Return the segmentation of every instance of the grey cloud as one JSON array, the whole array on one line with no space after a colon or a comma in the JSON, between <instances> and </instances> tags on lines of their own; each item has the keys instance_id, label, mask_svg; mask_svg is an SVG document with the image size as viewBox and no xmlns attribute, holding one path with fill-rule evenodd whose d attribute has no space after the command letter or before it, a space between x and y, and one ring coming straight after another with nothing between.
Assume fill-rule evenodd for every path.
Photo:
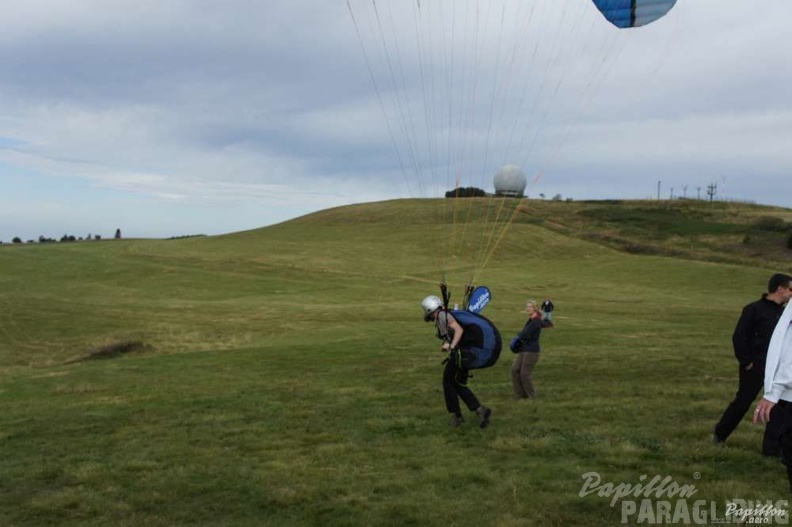
<instances>
[{"instance_id":1,"label":"grey cloud","mask_svg":"<svg viewBox=\"0 0 792 527\"><path fill-rule=\"evenodd\" d=\"M760 18L753 4L715 0L682 0L667 18L637 31L618 32L603 22L590 4L579 0L510 3L503 36L497 3L481 10L482 34L476 45L460 31L471 28L472 2L457 2L460 24L451 47L451 25L434 16L417 41L411 12L396 12L403 4L379 2L385 33L380 35L368 1L351 0L369 60L368 67L345 2L158 1L33 0L9 8L0 21L0 138L0 160L33 172L90 181L101 188L147 194L166 201L228 202L250 196L273 203L291 191L310 188L334 197L335 203L387 198L416 192L418 179L437 177L439 188L447 185L446 174L485 185L502 163L517 163L529 174L542 173L536 192L566 188L577 196L621 197L618 179L629 173L639 189L671 174L703 174L704 178L727 176L750 199L775 199L775 182L790 164L792 55L783 44L792 7L787 0L765 0ZM392 50L391 62L380 52L382 35ZM738 184L745 173L757 184L752 188ZM377 80L376 93L368 74Z\"/></svg>"}]
</instances>

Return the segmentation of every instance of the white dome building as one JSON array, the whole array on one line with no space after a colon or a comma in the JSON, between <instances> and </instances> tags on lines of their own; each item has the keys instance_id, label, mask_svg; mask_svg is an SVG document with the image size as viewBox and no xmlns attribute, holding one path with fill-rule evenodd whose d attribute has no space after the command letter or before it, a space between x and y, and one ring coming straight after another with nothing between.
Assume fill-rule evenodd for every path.
<instances>
[{"instance_id":1,"label":"white dome building","mask_svg":"<svg viewBox=\"0 0 792 527\"><path fill-rule=\"evenodd\" d=\"M493 182L496 196L513 197L523 197L527 182L526 174L516 165L505 165L495 174Z\"/></svg>"}]
</instances>

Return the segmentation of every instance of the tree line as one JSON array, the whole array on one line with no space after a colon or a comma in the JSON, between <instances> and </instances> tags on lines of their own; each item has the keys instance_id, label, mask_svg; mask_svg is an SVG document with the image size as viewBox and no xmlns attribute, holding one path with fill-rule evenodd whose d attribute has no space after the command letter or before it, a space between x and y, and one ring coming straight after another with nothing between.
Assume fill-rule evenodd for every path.
<instances>
[{"instance_id":1,"label":"tree line","mask_svg":"<svg viewBox=\"0 0 792 527\"><path fill-rule=\"evenodd\" d=\"M63 243L87 241L91 241L93 240L98 241L102 239L101 235L95 234L88 234L85 238L79 237L75 237L74 235L64 234L59 240L41 235L39 236L37 240L30 239L25 242L18 236L12 239L12 244L19 244L26 243L30 244L39 243L56 243L58 242ZM114 236L114 239L122 239L121 229L117 229ZM2 240L0 240L0 244L3 244Z\"/></svg>"},{"instance_id":2,"label":"tree line","mask_svg":"<svg viewBox=\"0 0 792 527\"><path fill-rule=\"evenodd\" d=\"M460 187L448 191L444 194L446 198L459 198L480 197L484 197L488 196L485 190L475 187ZM552 201L560 201L564 200L561 194L557 194L552 197ZM547 197L541 192L538 197L543 200ZM569 202L574 200L571 198L564 199ZM521 195L520 198L526 197Z\"/></svg>"}]
</instances>

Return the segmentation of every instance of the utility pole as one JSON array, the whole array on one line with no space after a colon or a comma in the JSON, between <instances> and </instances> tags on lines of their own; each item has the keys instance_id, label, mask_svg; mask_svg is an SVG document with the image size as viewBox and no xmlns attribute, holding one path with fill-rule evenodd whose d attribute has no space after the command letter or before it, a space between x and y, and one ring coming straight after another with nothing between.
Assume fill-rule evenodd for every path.
<instances>
[{"instance_id":1,"label":"utility pole","mask_svg":"<svg viewBox=\"0 0 792 527\"><path fill-rule=\"evenodd\" d=\"M683 188L683 199L686 199L686 194L688 186L689 185L684 185Z\"/></svg>"},{"instance_id":2,"label":"utility pole","mask_svg":"<svg viewBox=\"0 0 792 527\"><path fill-rule=\"evenodd\" d=\"M709 201L712 202L717 193L717 184L713 182L707 186L707 193L709 196Z\"/></svg>"},{"instance_id":3,"label":"utility pole","mask_svg":"<svg viewBox=\"0 0 792 527\"><path fill-rule=\"evenodd\" d=\"M672 200L674 199L674 190L672 186L670 189L670 195L669 199Z\"/></svg>"},{"instance_id":4,"label":"utility pole","mask_svg":"<svg viewBox=\"0 0 792 527\"><path fill-rule=\"evenodd\" d=\"M657 184L657 198L658 202L660 200L661 188L661 181L658 181Z\"/></svg>"},{"instance_id":5,"label":"utility pole","mask_svg":"<svg viewBox=\"0 0 792 527\"><path fill-rule=\"evenodd\" d=\"M697 200L699 200L701 199L700 195L701 191L701 187L699 186L696 187L697 191Z\"/></svg>"}]
</instances>

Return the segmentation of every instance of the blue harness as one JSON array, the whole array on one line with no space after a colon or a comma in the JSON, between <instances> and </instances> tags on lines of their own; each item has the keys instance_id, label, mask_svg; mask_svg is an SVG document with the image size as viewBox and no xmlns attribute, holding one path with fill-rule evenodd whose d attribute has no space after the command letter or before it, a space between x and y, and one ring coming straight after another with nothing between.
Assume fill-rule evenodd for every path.
<instances>
[{"instance_id":1,"label":"blue harness","mask_svg":"<svg viewBox=\"0 0 792 527\"><path fill-rule=\"evenodd\" d=\"M496 363L500 355L502 344L501 334L492 322L481 315L464 310L451 310L450 313L463 329L463 336L458 345L461 352L462 366L468 369L478 369L490 367Z\"/></svg>"}]
</instances>

